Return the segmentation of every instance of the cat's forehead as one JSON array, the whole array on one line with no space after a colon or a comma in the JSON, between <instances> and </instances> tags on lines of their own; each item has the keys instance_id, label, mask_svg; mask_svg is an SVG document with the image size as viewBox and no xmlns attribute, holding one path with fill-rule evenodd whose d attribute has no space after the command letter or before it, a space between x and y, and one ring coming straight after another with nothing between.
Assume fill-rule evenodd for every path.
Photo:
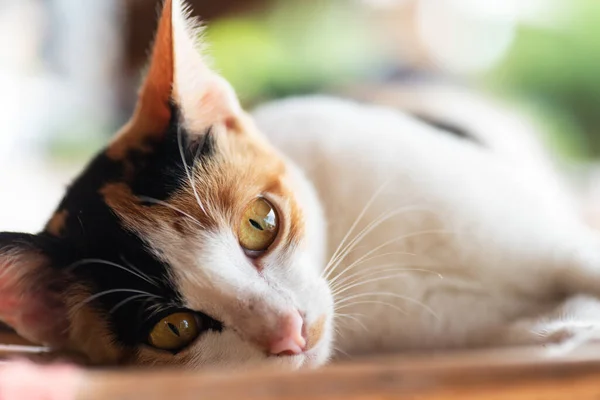
<instances>
[{"instance_id":1,"label":"cat's forehead","mask_svg":"<svg viewBox=\"0 0 600 400\"><path fill-rule=\"evenodd\" d=\"M48 222L44 231L57 238L84 234L83 222L93 223L95 227L107 224L117 219L117 225L139 231L143 230L143 223L157 220L172 221L174 225L184 216L200 220L204 228L214 228L216 224L229 222L254 198L267 194L280 200L285 213L289 213L298 223L301 219L299 205L295 202L293 183L288 175L286 165L276 152L255 132L252 123L247 128L240 122L212 126L201 132L190 133L178 119L178 113L174 108L170 124L157 140L152 140L140 135L138 141L131 139L136 136L127 135L126 144L115 142L93 160L68 190L56 212ZM301 228L301 222L293 225Z\"/></svg>"}]
</instances>

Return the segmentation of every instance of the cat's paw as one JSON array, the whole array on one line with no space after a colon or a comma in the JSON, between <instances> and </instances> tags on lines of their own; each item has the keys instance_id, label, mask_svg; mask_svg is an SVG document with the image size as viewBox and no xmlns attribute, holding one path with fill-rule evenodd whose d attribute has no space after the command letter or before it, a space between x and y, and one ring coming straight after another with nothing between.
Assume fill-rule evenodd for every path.
<instances>
[{"instance_id":1,"label":"cat's paw","mask_svg":"<svg viewBox=\"0 0 600 400\"><path fill-rule=\"evenodd\" d=\"M555 355L560 356L578 348L583 345L593 343L600 344L600 323L585 321L580 322L574 321L563 321L554 323L533 332L539 337L539 343L547 349L549 355Z\"/></svg>"},{"instance_id":2,"label":"cat's paw","mask_svg":"<svg viewBox=\"0 0 600 400\"><path fill-rule=\"evenodd\" d=\"M600 343L600 301L586 296L577 296L566 301L550 313L536 318L520 320L512 324L500 334L500 341L507 345L539 345L547 349L549 355L559 355L567 353L583 345L593 343Z\"/></svg>"},{"instance_id":3,"label":"cat's paw","mask_svg":"<svg viewBox=\"0 0 600 400\"><path fill-rule=\"evenodd\" d=\"M41 366L28 361L11 361L0 364L0 400L75 400L80 386L83 379L83 374L81 370L73 366L67 365L53 365Z\"/></svg>"}]
</instances>

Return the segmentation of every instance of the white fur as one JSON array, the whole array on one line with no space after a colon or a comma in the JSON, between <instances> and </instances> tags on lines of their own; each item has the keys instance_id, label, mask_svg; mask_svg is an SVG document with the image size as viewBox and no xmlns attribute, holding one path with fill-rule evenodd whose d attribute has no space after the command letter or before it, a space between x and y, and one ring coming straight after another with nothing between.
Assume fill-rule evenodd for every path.
<instances>
[{"instance_id":1,"label":"white fur","mask_svg":"<svg viewBox=\"0 0 600 400\"><path fill-rule=\"evenodd\" d=\"M339 352L352 355L377 352L424 350L491 345L540 343L540 319L552 315L563 299L562 294L600 293L600 243L596 234L583 225L533 139L524 137L526 129L509 129L501 113L479 103L471 108L473 115L487 112L490 130L501 136L486 135L481 124L477 126L483 146L444 133L412 119L395 110L327 98L314 97L287 100L264 106L255 113L258 126L276 146L302 168L321 198L328 224L329 257L334 252L366 204L379 191L350 236L354 237L368 224L387 212L405 208L366 234L334 271L333 278L366 253L375 249L370 258L343 273L338 281L355 273L336 300L345 306L337 312L350 315L336 318L339 334L335 339ZM464 94L446 98L446 105L456 105L454 116L465 122L468 101ZM547 326L549 333L576 324L578 318L563 320ZM373 274L378 265L386 271ZM585 307L597 307L596 303L586 302Z\"/></svg>"}]
</instances>

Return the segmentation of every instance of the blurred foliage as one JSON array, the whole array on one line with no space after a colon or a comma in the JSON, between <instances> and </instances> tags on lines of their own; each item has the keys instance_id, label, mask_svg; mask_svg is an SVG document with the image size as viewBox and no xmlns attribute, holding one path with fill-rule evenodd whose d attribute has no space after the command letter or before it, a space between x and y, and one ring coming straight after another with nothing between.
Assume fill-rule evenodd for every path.
<instances>
[{"instance_id":1,"label":"blurred foliage","mask_svg":"<svg viewBox=\"0 0 600 400\"><path fill-rule=\"evenodd\" d=\"M207 46L207 55L213 67L229 81L246 107L274 98L325 91L348 82L359 80L376 70L384 61L371 35L373 31L360 11L358 3L345 0L273 0L272 6L266 12L251 14L241 14L211 21L203 32L203 41ZM88 159L106 140L107 133L112 136L117 127L94 128L86 125L85 121L76 120L70 128L51 136L47 144L49 154L55 159L79 162ZM105 134L95 135L100 130Z\"/></svg>"},{"instance_id":2,"label":"blurred foliage","mask_svg":"<svg viewBox=\"0 0 600 400\"><path fill-rule=\"evenodd\" d=\"M324 90L349 82L367 79L380 71L387 61L384 54L376 51L381 47L368 33L377 30L368 26L359 8L344 0L318 1L297 1L279 0L268 14L230 18L212 22L206 33L217 68L235 87L244 103L251 104L273 98ZM523 104L525 109L539 121L552 146L569 159L600 158L600 80L597 76L600 66L600 0L566 0L564 4L567 15L563 24L554 31L522 25L518 30L514 44L503 61L485 76L485 83L497 93L508 95Z\"/></svg>"},{"instance_id":3,"label":"blurred foliage","mask_svg":"<svg viewBox=\"0 0 600 400\"><path fill-rule=\"evenodd\" d=\"M364 82L394 67L376 36L381 33L377 26L368 26L372 21L364 15L365 10L358 2L346 0L273 0L273 5L266 12L247 15L237 15L211 21L204 33L204 39L214 66L235 88L242 102L248 107L270 99L293 95L328 91L352 82ZM600 0L564 0L567 16L563 25L553 31L524 25L518 28L515 42L502 62L483 76L483 85L498 94L506 95L523 104L525 109L539 121L551 145L570 160L587 160L600 157L600 80L598 76L600 68ZM55 135L51 150L65 158L86 158L90 142L76 135Z\"/></svg>"},{"instance_id":4,"label":"blurred foliage","mask_svg":"<svg viewBox=\"0 0 600 400\"><path fill-rule=\"evenodd\" d=\"M325 88L340 85L376 70L382 59L369 33L373 31L366 26L365 18L359 14L359 8L344 0L329 0L291 1L279 0L274 3L274 7L266 14L234 17L211 22L205 33L205 40L210 46L209 52L213 58L216 69L232 83L244 103L251 104L268 99L323 90Z\"/></svg>"},{"instance_id":5,"label":"blurred foliage","mask_svg":"<svg viewBox=\"0 0 600 400\"><path fill-rule=\"evenodd\" d=\"M534 114L538 115L550 136L550 140L566 155L585 159L591 157L598 158L600 154L600 44L600 0L569 0L565 4L569 13L563 26L558 31L537 30L533 28L522 27L518 33L516 41L505 60L489 74L488 79L494 89L529 100L529 104L536 104Z\"/></svg>"}]
</instances>

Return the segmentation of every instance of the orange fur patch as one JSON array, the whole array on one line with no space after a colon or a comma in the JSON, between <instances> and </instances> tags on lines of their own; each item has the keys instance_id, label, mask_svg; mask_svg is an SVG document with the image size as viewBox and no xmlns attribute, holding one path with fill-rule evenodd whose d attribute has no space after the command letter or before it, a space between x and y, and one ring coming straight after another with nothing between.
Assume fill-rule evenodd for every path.
<instances>
[{"instance_id":1,"label":"orange fur patch","mask_svg":"<svg viewBox=\"0 0 600 400\"><path fill-rule=\"evenodd\" d=\"M69 316L70 329L69 330L69 350L86 355L87 361L93 365L113 365L125 363L130 356L129 352L119 348L114 344L114 340L107 326L106 317L97 312L91 307L86 305L82 307L81 306L91 294L82 287L74 287L69 290L68 297L68 305L71 312Z\"/></svg>"},{"instance_id":2,"label":"orange fur patch","mask_svg":"<svg viewBox=\"0 0 600 400\"><path fill-rule=\"evenodd\" d=\"M205 228L210 227L211 219L207 218L201 211L197 205L195 197L191 188L185 188L186 194L182 194L170 200L165 201L164 204L155 204L145 205L132 193L130 187L123 183L110 183L99 190L106 203L120 218L125 223L129 229L142 234L150 229L155 230L158 223L172 226L174 230L182 234L186 234L188 225L183 223L183 219L187 219L194 218L198 224L197 229L201 223Z\"/></svg>"},{"instance_id":3,"label":"orange fur patch","mask_svg":"<svg viewBox=\"0 0 600 400\"><path fill-rule=\"evenodd\" d=\"M323 315L317 319L317 321L310 326L307 331L307 349L311 349L313 347L319 342L322 337L324 332L326 319L326 315Z\"/></svg>"},{"instance_id":4,"label":"orange fur patch","mask_svg":"<svg viewBox=\"0 0 600 400\"><path fill-rule=\"evenodd\" d=\"M63 235L66 222L68 215L68 210L62 210L55 213L46 225L44 231L56 237L59 237Z\"/></svg>"},{"instance_id":5,"label":"orange fur patch","mask_svg":"<svg viewBox=\"0 0 600 400\"><path fill-rule=\"evenodd\" d=\"M162 212L158 212L161 210L160 206L153 207L153 212L147 212L149 207L143 206L138 198L132 192L129 186L124 183L112 183L104 186L99 191L107 205L117 213L125 223L133 224L132 228L136 229L142 233L147 227L152 226L155 219L168 217Z\"/></svg>"}]
</instances>

